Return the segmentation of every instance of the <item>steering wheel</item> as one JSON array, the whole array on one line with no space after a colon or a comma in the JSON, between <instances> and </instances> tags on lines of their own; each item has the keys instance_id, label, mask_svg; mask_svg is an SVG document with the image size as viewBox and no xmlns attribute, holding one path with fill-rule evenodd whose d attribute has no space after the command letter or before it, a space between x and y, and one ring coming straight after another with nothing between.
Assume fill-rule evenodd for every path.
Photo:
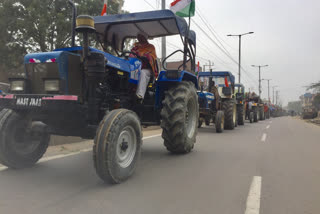
<instances>
[{"instance_id":1,"label":"steering wheel","mask_svg":"<svg viewBox=\"0 0 320 214\"><path fill-rule=\"evenodd\" d=\"M133 52L129 51L125 51L119 56L122 57L126 57L126 59L128 58L130 54L132 54L141 61L144 62L149 63L149 62L148 58L143 56L139 56L139 55Z\"/></svg>"}]
</instances>

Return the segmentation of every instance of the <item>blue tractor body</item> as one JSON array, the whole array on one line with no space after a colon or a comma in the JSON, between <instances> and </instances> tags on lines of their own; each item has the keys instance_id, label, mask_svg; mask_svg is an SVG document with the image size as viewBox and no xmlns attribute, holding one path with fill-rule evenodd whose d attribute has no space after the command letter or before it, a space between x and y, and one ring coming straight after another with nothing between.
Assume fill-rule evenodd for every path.
<instances>
[{"instance_id":1,"label":"blue tractor body","mask_svg":"<svg viewBox=\"0 0 320 214\"><path fill-rule=\"evenodd\" d=\"M8 108L16 110L31 110L31 114L37 119L46 118L46 123L51 123L50 120L60 120L67 117L72 112L74 118L78 118L85 113L85 117L76 123L83 128L89 125L93 131L100 121L104 111L120 107L131 109L141 116L143 125L156 125L160 123L160 112L166 91L175 85L184 81L192 82L197 90L198 86L197 78L194 74L195 66L196 33L188 29L188 24L184 19L176 16L169 10L147 12L94 17L94 24L98 40L105 51L90 47L87 47L88 56L84 56L85 46L78 46L62 48L49 52L27 54L24 59L25 68L24 72L16 73L10 78L11 84L19 83L24 90L18 91L12 90L10 94L0 96L2 108ZM138 58L133 58L121 53L125 53L124 44L127 39L135 39L138 32L144 32L150 38L155 38L165 36L178 35L186 39L189 51L187 57L192 67L187 69L180 67L174 70L165 69L165 61L162 69L149 85L143 105L133 106L131 97L133 97L139 80L142 64L142 60ZM53 133L64 135L79 135L84 132L72 133L66 129L66 133L62 133L64 129L59 127L54 127ZM56 81L59 87L53 91L46 91ZM86 59L92 68L84 72ZM111 48L116 55L107 52L107 46ZM181 49L171 54L165 60L178 52L185 52ZM99 89L89 89L91 84ZM65 112L61 112L61 106L65 106ZM99 69L99 60L104 63ZM45 114L55 115L51 118L46 116ZM120 103L114 103L114 100L121 100ZM58 122L53 121L52 126Z\"/></svg>"}]
</instances>

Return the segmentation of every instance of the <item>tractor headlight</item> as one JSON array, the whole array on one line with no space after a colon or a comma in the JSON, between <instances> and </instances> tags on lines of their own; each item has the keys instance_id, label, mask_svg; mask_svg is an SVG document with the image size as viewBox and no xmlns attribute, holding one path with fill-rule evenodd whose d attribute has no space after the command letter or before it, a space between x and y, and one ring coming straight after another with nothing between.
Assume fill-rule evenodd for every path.
<instances>
[{"instance_id":1,"label":"tractor headlight","mask_svg":"<svg viewBox=\"0 0 320 214\"><path fill-rule=\"evenodd\" d=\"M21 79L17 80L11 80L10 83L10 91L15 92L21 92L25 90L25 84L26 86L25 80Z\"/></svg>"},{"instance_id":2,"label":"tractor headlight","mask_svg":"<svg viewBox=\"0 0 320 214\"><path fill-rule=\"evenodd\" d=\"M46 92L59 92L60 90L60 81L57 79L46 79L48 80L44 80L44 88Z\"/></svg>"}]
</instances>

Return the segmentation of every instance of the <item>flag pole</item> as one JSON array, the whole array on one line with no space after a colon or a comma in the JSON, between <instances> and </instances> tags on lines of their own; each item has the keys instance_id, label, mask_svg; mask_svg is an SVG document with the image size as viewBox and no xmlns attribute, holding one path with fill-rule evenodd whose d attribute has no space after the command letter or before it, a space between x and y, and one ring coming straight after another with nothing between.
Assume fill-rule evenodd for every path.
<instances>
[{"instance_id":1,"label":"flag pole","mask_svg":"<svg viewBox=\"0 0 320 214\"><path fill-rule=\"evenodd\" d=\"M186 70L187 53L188 43L188 39L190 30L191 20L191 8L192 8L190 5L189 12L189 19L188 28L185 36L184 47L184 51L183 66L183 70Z\"/></svg>"}]
</instances>

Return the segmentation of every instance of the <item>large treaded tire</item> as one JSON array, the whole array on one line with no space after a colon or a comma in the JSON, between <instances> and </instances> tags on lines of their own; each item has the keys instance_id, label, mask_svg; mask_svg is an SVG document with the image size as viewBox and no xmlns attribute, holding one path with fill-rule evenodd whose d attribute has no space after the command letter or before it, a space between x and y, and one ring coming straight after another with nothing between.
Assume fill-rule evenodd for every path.
<instances>
[{"instance_id":1,"label":"large treaded tire","mask_svg":"<svg viewBox=\"0 0 320 214\"><path fill-rule=\"evenodd\" d=\"M50 141L50 136L47 129L46 125L40 122L33 122L29 120L23 116L11 110L7 109L3 109L0 113L0 163L10 168L16 169L27 168L32 166L43 156L47 149Z\"/></svg>"},{"instance_id":2,"label":"large treaded tire","mask_svg":"<svg viewBox=\"0 0 320 214\"><path fill-rule=\"evenodd\" d=\"M218 133L222 133L224 129L224 123L225 119L224 116L224 112L222 111L218 111L216 116L215 125L217 134Z\"/></svg>"},{"instance_id":3,"label":"large treaded tire","mask_svg":"<svg viewBox=\"0 0 320 214\"><path fill-rule=\"evenodd\" d=\"M199 108L197 95L195 87L193 83L187 81L183 81L178 83L165 92L165 97L162 102L163 106L161 112L161 119L162 137L164 140L164 144L168 151L173 153L182 154L190 152L193 148L196 141L196 137L198 129Z\"/></svg>"},{"instance_id":4,"label":"large treaded tire","mask_svg":"<svg viewBox=\"0 0 320 214\"><path fill-rule=\"evenodd\" d=\"M260 105L259 110L259 120L265 120L264 107L261 107Z\"/></svg>"},{"instance_id":5,"label":"large treaded tire","mask_svg":"<svg viewBox=\"0 0 320 214\"><path fill-rule=\"evenodd\" d=\"M237 105L237 110L238 120L238 124L240 125L244 125L245 118L244 109L244 105Z\"/></svg>"},{"instance_id":6,"label":"large treaded tire","mask_svg":"<svg viewBox=\"0 0 320 214\"><path fill-rule=\"evenodd\" d=\"M250 112L249 115L249 119L250 123L253 123L254 121L254 112Z\"/></svg>"},{"instance_id":7,"label":"large treaded tire","mask_svg":"<svg viewBox=\"0 0 320 214\"><path fill-rule=\"evenodd\" d=\"M137 115L132 111L125 109L117 109L108 113L100 123L99 127L98 127L96 136L94 140L93 153L94 166L99 177L106 183L121 183L130 177L134 172L141 155L142 134L141 129L140 121ZM124 153L125 157L120 156Z\"/></svg>"},{"instance_id":8,"label":"large treaded tire","mask_svg":"<svg viewBox=\"0 0 320 214\"><path fill-rule=\"evenodd\" d=\"M253 114L254 114L253 118L253 122L258 122L258 111L257 107L253 107Z\"/></svg>"},{"instance_id":9,"label":"large treaded tire","mask_svg":"<svg viewBox=\"0 0 320 214\"><path fill-rule=\"evenodd\" d=\"M233 130L235 128L236 118L236 105L234 100L230 99L228 100L224 100L222 103L222 109L224 112L225 123L225 127L223 127L227 130Z\"/></svg>"}]
</instances>

